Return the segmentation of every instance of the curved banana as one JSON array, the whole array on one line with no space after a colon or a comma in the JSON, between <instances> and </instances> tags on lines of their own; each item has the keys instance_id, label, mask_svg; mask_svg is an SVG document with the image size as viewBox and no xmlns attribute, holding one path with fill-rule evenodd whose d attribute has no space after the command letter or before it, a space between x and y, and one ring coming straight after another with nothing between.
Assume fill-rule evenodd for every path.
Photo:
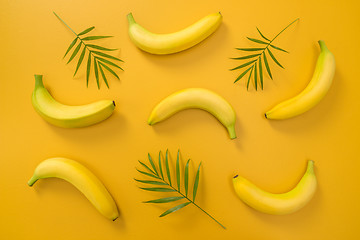
<instances>
[{"instance_id":1,"label":"curved banana","mask_svg":"<svg viewBox=\"0 0 360 240\"><path fill-rule=\"evenodd\" d=\"M35 109L39 114L42 117L48 122L54 125L59 127L70 128L75 128L89 126L95 124L104 120L111 116L114 110L115 106L115 102L111 100L103 100L99 101L89 104L77 106L71 106L62 104L56 101L50 94L43 84L42 75L35 75L35 88L32 94L32 104Z\"/></svg>"},{"instance_id":2,"label":"curved banana","mask_svg":"<svg viewBox=\"0 0 360 240\"><path fill-rule=\"evenodd\" d=\"M76 161L70 159L64 158L50 158L40 163L36 168L32 178L28 181L28 185L31 186L39 179L53 177L62 179L67 181L76 187L79 191L83 193L99 212L107 218L112 220L116 220L119 216L119 212L115 202L105 187L99 179L88 169Z\"/></svg>"},{"instance_id":3,"label":"curved banana","mask_svg":"<svg viewBox=\"0 0 360 240\"><path fill-rule=\"evenodd\" d=\"M158 122L162 121L168 118L174 114L184 109L197 108L204 110L210 113L216 117L227 129L229 133L231 139L236 138L235 125L235 120L236 118L234 110L230 104L223 98L217 94L209 90L200 88L191 88L185 89L172 94L161 101L153 110L148 120L148 125L153 125Z\"/></svg>"},{"instance_id":4,"label":"curved banana","mask_svg":"<svg viewBox=\"0 0 360 240\"><path fill-rule=\"evenodd\" d=\"M261 212L270 214L279 215L283 215L292 213L300 209L306 205L312 198L315 193L317 186L317 182L313 167L314 163L311 159L310 161L309 159L306 171L302 178L295 188L288 192L280 194L276 194L267 192L259 188L252 183L245 179L236 175L233 179L233 184L236 192L240 199L244 202L249 206Z\"/></svg>"},{"instance_id":5,"label":"curved banana","mask_svg":"<svg viewBox=\"0 0 360 240\"><path fill-rule=\"evenodd\" d=\"M136 23L131 13L128 14L127 17L129 25L129 35L134 44L141 49L147 52L154 54L170 54L182 51L191 47L197 44L202 41L210 35L217 29L220 24L222 20L222 16L220 12L211 14L201 19L197 22L186 28L177 32L166 34L156 34L149 31L144 28Z\"/></svg>"},{"instance_id":6,"label":"curved banana","mask_svg":"<svg viewBox=\"0 0 360 240\"><path fill-rule=\"evenodd\" d=\"M319 103L321 99L325 96L331 86L335 71L335 59L333 54L329 51L324 42L325 41L320 40L319 42L321 52L318 58L315 70L312 78L308 85L301 93L294 97L290 99L280 103L270 110L265 113L265 117L269 119L285 119L293 117L301 114L307 111Z\"/></svg>"}]
</instances>

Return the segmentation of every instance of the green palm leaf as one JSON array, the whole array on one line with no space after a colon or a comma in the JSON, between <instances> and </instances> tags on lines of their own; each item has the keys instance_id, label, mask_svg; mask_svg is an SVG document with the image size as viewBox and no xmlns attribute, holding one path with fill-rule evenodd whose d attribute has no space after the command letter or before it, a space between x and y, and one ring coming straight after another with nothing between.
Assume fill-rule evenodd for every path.
<instances>
[{"instance_id":1,"label":"green palm leaf","mask_svg":"<svg viewBox=\"0 0 360 240\"><path fill-rule=\"evenodd\" d=\"M247 72L251 70L252 67L249 67L248 69L243 72L243 73L239 75L235 81L236 82L240 80Z\"/></svg>"},{"instance_id":2,"label":"green palm leaf","mask_svg":"<svg viewBox=\"0 0 360 240\"><path fill-rule=\"evenodd\" d=\"M87 48L88 47L100 50L107 51L114 51L119 49L111 49L96 45L91 44L87 44Z\"/></svg>"},{"instance_id":3,"label":"green palm leaf","mask_svg":"<svg viewBox=\"0 0 360 240\"><path fill-rule=\"evenodd\" d=\"M153 174L149 173L136 169L137 171L145 175L149 176L153 178L159 179L161 179Z\"/></svg>"},{"instance_id":4,"label":"green palm leaf","mask_svg":"<svg viewBox=\"0 0 360 240\"><path fill-rule=\"evenodd\" d=\"M258 44L260 44L265 47L255 48L257 47L245 48L235 48L242 51L252 52L250 51L258 52L257 54L253 54L232 58L230 59L239 60L246 60L238 66L229 70L233 71L241 69L245 67L250 66L238 76L234 82L235 83L241 79L250 71L247 81L246 85L248 90L252 76L254 79L254 84L255 90L257 90L258 82L258 77L259 77L261 89L263 90L263 85L264 73L262 70L262 62L263 60L265 65L266 71L271 79L273 79L270 66L266 55L266 51L270 56L271 58L279 67L284 68L279 62L273 53L270 49L271 48L284 52L288 53L287 51L277 46L273 45L274 40L283 32L294 23L299 20L296 19L279 32L274 38L270 39L266 37L262 33L259 28L256 28L263 40L255 38L247 37L247 39Z\"/></svg>"},{"instance_id":5,"label":"green palm leaf","mask_svg":"<svg viewBox=\"0 0 360 240\"><path fill-rule=\"evenodd\" d=\"M183 203L172 208L166 211L159 216L162 217L163 217L180 209L190 204L190 202L185 202L187 203Z\"/></svg>"},{"instance_id":6,"label":"green palm leaf","mask_svg":"<svg viewBox=\"0 0 360 240\"><path fill-rule=\"evenodd\" d=\"M92 51L94 54L104 57L119 61L123 62L124 61L120 59L105 53L97 51Z\"/></svg>"},{"instance_id":7,"label":"green palm leaf","mask_svg":"<svg viewBox=\"0 0 360 240\"><path fill-rule=\"evenodd\" d=\"M265 66L270 77L272 80L272 76L269 65L267 59L266 54L264 51L263 57L265 65Z\"/></svg>"},{"instance_id":8,"label":"green palm leaf","mask_svg":"<svg viewBox=\"0 0 360 240\"><path fill-rule=\"evenodd\" d=\"M180 168L179 159L180 151L178 150L177 158L176 167L176 173L177 183L178 189L180 192Z\"/></svg>"},{"instance_id":9,"label":"green palm leaf","mask_svg":"<svg viewBox=\"0 0 360 240\"><path fill-rule=\"evenodd\" d=\"M102 63L99 64L103 67L113 75L119 80L120 80L119 76L109 67L106 65Z\"/></svg>"},{"instance_id":10,"label":"green palm leaf","mask_svg":"<svg viewBox=\"0 0 360 240\"><path fill-rule=\"evenodd\" d=\"M179 197L170 197L153 200L143 202L145 203L166 203L176 201L177 201L185 198L181 196Z\"/></svg>"},{"instance_id":11,"label":"green palm leaf","mask_svg":"<svg viewBox=\"0 0 360 240\"><path fill-rule=\"evenodd\" d=\"M247 85L247 90L249 87L249 85L251 78L254 67L254 64L253 67L252 67L248 78Z\"/></svg>"},{"instance_id":12,"label":"green palm leaf","mask_svg":"<svg viewBox=\"0 0 360 240\"><path fill-rule=\"evenodd\" d=\"M79 33L78 36L86 34L91 31L96 27L93 26Z\"/></svg>"},{"instance_id":13,"label":"green palm leaf","mask_svg":"<svg viewBox=\"0 0 360 240\"><path fill-rule=\"evenodd\" d=\"M188 194L188 181L189 165L190 159L189 159L186 164L185 169L184 173L185 172L184 180L185 192L186 198Z\"/></svg>"},{"instance_id":14,"label":"green palm leaf","mask_svg":"<svg viewBox=\"0 0 360 240\"><path fill-rule=\"evenodd\" d=\"M264 41L252 38L248 37L247 38L251 41L252 41L256 43L263 44L267 45L268 43L269 42L264 42Z\"/></svg>"},{"instance_id":15,"label":"green palm leaf","mask_svg":"<svg viewBox=\"0 0 360 240\"><path fill-rule=\"evenodd\" d=\"M154 163L149 153L148 154L148 158L151 165L157 176L159 175L156 168Z\"/></svg>"},{"instance_id":16,"label":"green palm leaf","mask_svg":"<svg viewBox=\"0 0 360 240\"><path fill-rule=\"evenodd\" d=\"M167 185L167 184L163 182L155 181L144 180L134 179L135 181L148 184L161 185Z\"/></svg>"},{"instance_id":17,"label":"green palm leaf","mask_svg":"<svg viewBox=\"0 0 360 240\"><path fill-rule=\"evenodd\" d=\"M268 41L270 41L268 38L263 35L259 29L259 28L256 27L257 30L261 36L263 38Z\"/></svg>"},{"instance_id":18,"label":"green palm leaf","mask_svg":"<svg viewBox=\"0 0 360 240\"><path fill-rule=\"evenodd\" d=\"M67 64L71 62L77 54L78 53L80 49L82 44L80 43L82 42L80 42L73 52L69 60L68 60Z\"/></svg>"},{"instance_id":19,"label":"green palm leaf","mask_svg":"<svg viewBox=\"0 0 360 240\"><path fill-rule=\"evenodd\" d=\"M152 188L143 188L141 187L139 188L147 191L163 192L175 192L176 190L169 188L160 188L162 187L154 188L156 187Z\"/></svg>"},{"instance_id":20,"label":"green palm leaf","mask_svg":"<svg viewBox=\"0 0 360 240\"><path fill-rule=\"evenodd\" d=\"M83 44L84 48L79 58L74 75L76 75L84 59L85 55L87 51L89 52L88 57L86 71L86 86L88 87L89 83L90 75L92 65L91 62L94 57L94 73L98 89L100 89L99 72L100 72L102 79L105 83L109 89L109 84L106 76L104 70L105 69L111 73L111 75L120 80L119 76L108 66L112 66L123 70L120 66L112 62L113 60L123 62L123 60L100 51L113 51L117 50L93 44L90 44L91 41L113 37L111 36L91 36L81 37L90 32L96 28L93 26L88 28L78 34L72 29L54 12L53 12L56 17L69 29L76 35L76 38L72 41L70 45L67 49L64 58L66 57L76 44L78 44L74 50L67 63L67 64L71 62L79 52ZM104 59L98 56L104 57L108 59Z\"/></svg>"},{"instance_id":21,"label":"green palm leaf","mask_svg":"<svg viewBox=\"0 0 360 240\"><path fill-rule=\"evenodd\" d=\"M78 39L79 38L75 38L71 43L66 52L64 56L63 57L64 59L65 57L72 48L76 43Z\"/></svg>"},{"instance_id":22,"label":"green palm leaf","mask_svg":"<svg viewBox=\"0 0 360 240\"><path fill-rule=\"evenodd\" d=\"M85 55L86 50L85 46L79 58L78 62L74 75L75 76L82 62Z\"/></svg>"},{"instance_id":23,"label":"green palm leaf","mask_svg":"<svg viewBox=\"0 0 360 240\"><path fill-rule=\"evenodd\" d=\"M171 181L170 171L168 159L168 150L166 151L165 164L166 170L168 179L170 186L172 186Z\"/></svg>"},{"instance_id":24,"label":"green palm leaf","mask_svg":"<svg viewBox=\"0 0 360 240\"><path fill-rule=\"evenodd\" d=\"M109 85L106 77L103 70L102 65L103 64L99 63L99 69L102 77L107 87L108 89L109 87Z\"/></svg>"},{"instance_id":25,"label":"green palm leaf","mask_svg":"<svg viewBox=\"0 0 360 240\"><path fill-rule=\"evenodd\" d=\"M162 165L161 150L159 153L159 159L158 164L159 172L155 172L157 169L155 163L151 158L150 154L147 154L151 165L154 164L153 168L152 170L149 166L145 167L143 163L139 161L140 164L146 168L150 172L145 172L135 169L142 174L157 179L155 180L141 180L134 178L135 181L142 184L153 185L153 187L141 187L139 188L146 191L159 192L168 192L172 194L176 194L179 196L171 196L153 200L145 201L143 203L171 203L179 200L183 200L187 201L169 209L159 216L162 217L174 212L190 204L192 204L206 214L222 227L225 229L225 227L208 213L199 206L200 205L195 204L195 200L199 183L201 162L200 163L195 177L193 189L193 199L188 198L189 166L190 158L187 162L185 166L184 175L183 180L184 178L185 193L181 192L180 181L181 180L180 173L181 175L180 166L180 153L179 149L177 153L176 166L176 177L177 187L171 185L171 181L169 161L169 153L167 149L165 157L165 165L167 176L167 181L164 177L162 169Z\"/></svg>"},{"instance_id":26,"label":"green palm leaf","mask_svg":"<svg viewBox=\"0 0 360 240\"><path fill-rule=\"evenodd\" d=\"M252 60L239 66L232 69L229 70L231 71L236 70L247 66L255 62L256 61L258 60L256 59L257 60Z\"/></svg>"},{"instance_id":27,"label":"green palm leaf","mask_svg":"<svg viewBox=\"0 0 360 240\"><path fill-rule=\"evenodd\" d=\"M101 39L114 37L112 36L90 36L88 37L82 38L81 40L85 41L96 40Z\"/></svg>"},{"instance_id":28,"label":"green palm leaf","mask_svg":"<svg viewBox=\"0 0 360 240\"><path fill-rule=\"evenodd\" d=\"M278 61L270 50L269 48L267 49L269 54L275 63L279 66L284 69L284 68Z\"/></svg>"},{"instance_id":29,"label":"green palm leaf","mask_svg":"<svg viewBox=\"0 0 360 240\"><path fill-rule=\"evenodd\" d=\"M161 154L161 150L159 153L159 158L158 162L159 166L159 171L161 175L161 179L164 179L162 167Z\"/></svg>"}]
</instances>

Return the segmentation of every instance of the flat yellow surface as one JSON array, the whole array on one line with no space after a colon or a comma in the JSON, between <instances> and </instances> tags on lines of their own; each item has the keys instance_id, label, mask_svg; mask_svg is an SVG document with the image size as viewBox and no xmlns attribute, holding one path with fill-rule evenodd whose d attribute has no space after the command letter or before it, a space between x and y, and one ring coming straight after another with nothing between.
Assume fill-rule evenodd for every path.
<instances>
[{"instance_id":1,"label":"flat yellow surface","mask_svg":"<svg viewBox=\"0 0 360 240\"><path fill-rule=\"evenodd\" d=\"M1 75L0 100L0 239L53 239L260 239L275 240L284 239L359 239L360 190L359 183L359 123L360 114L359 45L360 7L358 1L313 0L291 1L197 1L191 0L113 1L19 1L1 0L0 5L0 71ZM196 166L202 161L202 169L196 202L226 226L226 231L192 205L163 218L157 217L173 205L142 204L142 201L158 198L159 194L139 190L133 179L141 177L134 167L140 168L138 160L146 161L148 151L155 159L159 151L169 149L173 162L179 147L183 164L189 157L193 161L191 177ZM115 36L100 42L108 48L121 48L115 55L125 60L120 82L109 76L109 91L103 83L99 92L93 78L86 89L84 65L80 70L78 77L72 78L77 63L66 64L62 57L74 36L51 12L56 12L77 32L95 25L94 34ZM317 193L309 204L297 213L285 216L272 216L257 212L243 204L234 193L231 180L235 174L240 174L267 191L284 192L292 188L304 173L307 159L314 159L319 184ZM68 157L83 163L101 179L115 198L122 216L114 223L101 216L83 195L69 183L56 179L41 180L31 188L26 184L37 164L48 157ZM163 33L176 31L215 11L222 11L223 23L213 35L198 45L182 53L166 56L154 56L141 51L134 46L128 37L126 15L132 11L136 20L151 31ZM33 109L30 98L34 85L34 73L44 75L44 83L56 99L65 104L78 105L106 98L116 100L117 106L113 116L101 124L81 129L62 129L48 124ZM236 128L238 139L230 140L224 127L211 115L200 110L186 110L151 128L146 122L151 110L161 99L174 92L187 87L203 87L217 92L230 102L236 111L237 119ZM247 90L243 81L232 84L239 73L227 71L238 63L230 58L240 55L234 48L255 46L245 36L258 37L257 25L267 37L272 37L296 17L301 19L275 41L291 53L277 53L277 57L286 69L281 69L272 62L273 82L266 76L264 91ZM306 86L311 77L319 51L317 43L321 38L336 57L337 66L333 85L324 99L313 109L299 117L282 121L268 121L262 114L275 104L296 94Z\"/></svg>"}]
</instances>

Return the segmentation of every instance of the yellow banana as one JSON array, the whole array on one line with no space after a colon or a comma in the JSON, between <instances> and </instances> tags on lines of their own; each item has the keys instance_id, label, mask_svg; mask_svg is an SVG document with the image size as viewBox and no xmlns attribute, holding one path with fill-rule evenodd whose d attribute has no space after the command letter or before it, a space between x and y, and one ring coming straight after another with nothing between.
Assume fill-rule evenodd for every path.
<instances>
[{"instance_id":1,"label":"yellow banana","mask_svg":"<svg viewBox=\"0 0 360 240\"><path fill-rule=\"evenodd\" d=\"M201 19L197 22L186 28L177 32L166 34L156 34L149 31L144 28L135 22L132 13L128 13L127 17L129 25L129 35L134 44L141 49L147 52L154 54L170 54L182 51L191 47L197 44L202 41L210 35L217 29L220 24L222 20L222 16L220 12L211 14Z\"/></svg>"},{"instance_id":2,"label":"yellow banana","mask_svg":"<svg viewBox=\"0 0 360 240\"><path fill-rule=\"evenodd\" d=\"M148 125L153 125L158 122L162 121L168 118L174 114L184 109L197 108L204 110L210 113L216 117L227 129L229 133L231 139L236 138L235 125L235 120L236 118L234 110L230 104L223 98L217 94L209 90L200 88L191 88L185 89L172 94L161 101L153 110L148 120Z\"/></svg>"},{"instance_id":3,"label":"yellow banana","mask_svg":"<svg viewBox=\"0 0 360 240\"><path fill-rule=\"evenodd\" d=\"M28 185L31 186L39 179L53 177L62 179L67 181L76 187L79 191L83 193L99 212L107 218L112 220L116 220L119 216L119 212L115 202L105 187L99 179L88 169L76 161L70 159L64 158L51 158L46 160L45 160L38 165L31 179L28 181Z\"/></svg>"},{"instance_id":4,"label":"yellow banana","mask_svg":"<svg viewBox=\"0 0 360 240\"><path fill-rule=\"evenodd\" d=\"M95 124L104 120L111 116L114 110L115 106L115 102L111 100L103 100L99 101L89 104L77 106L71 106L62 104L56 101L50 94L43 84L42 75L35 75L35 88L32 94L32 104L37 113L48 122L56 126L67 128L73 128L89 126Z\"/></svg>"},{"instance_id":5,"label":"yellow banana","mask_svg":"<svg viewBox=\"0 0 360 240\"><path fill-rule=\"evenodd\" d=\"M237 175L233 179L233 184L236 192L240 199L244 202L249 206L261 212L270 214L279 215L283 215L292 213L300 209L306 205L312 198L315 193L317 186L317 182L316 177L314 171L314 162L309 159L306 171L302 178L295 188L288 192L279 194L270 193L263 190L259 188L252 183L245 179Z\"/></svg>"},{"instance_id":6,"label":"yellow banana","mask_svg":"<svg viewBox=\"0 0 360 240\"><path fill-rule=\"evenodd\" d=\"M270 110L265 113L265 117L269 119L285 119L293 117L301 114L307 111L319 103L321 99L325 96L331 86L335 71L335 59L333 54L329 51L324 42L325 41L320 40L319 43L321 52L318 58L315 70L312 78L308 85L301 93L294 97L285 101L280 103Z\"/></svg>"}]
</instances>

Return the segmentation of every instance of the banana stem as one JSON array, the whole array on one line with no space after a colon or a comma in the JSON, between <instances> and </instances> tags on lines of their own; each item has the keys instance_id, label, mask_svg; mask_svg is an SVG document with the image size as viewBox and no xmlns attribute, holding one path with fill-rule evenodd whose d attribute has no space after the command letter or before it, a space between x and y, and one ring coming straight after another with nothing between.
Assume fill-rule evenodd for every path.
<instances>
[{"instance_id":1,"label":"banana stem","mask_svg":"<svg viewBox=\"0 0 360 240\"><path fill-rule=\"evenodd\" d=\"M132 14L133 13L129 13L127 16L127 18L129 25L136 23Z\"/></svg>"},{"instance_id":2,"label":"banana stem","mask_svg":"<svg viewBox=\"0 0 360 240\"><path fill-rule=\"evenodd\" d=\"M44 87L42 79L42 77L44 76L35 74L35 88L40 87Z\"/></svg>"},{"instance_id":3,"label":"banana stem","mask_svg":"<svg viewBox=\"0 0 360 240\"><path fill-rule=\"evenodd\" d=\"M227 129L229 133L231 139L235 139L237 137L236 134L234 125L227 127Z\"/></svg>"},{"instance_id":4,"label":"banana stem","mask_svg":"<svg viewBox=\"0 0 360 240\"><path fill-rule=\"evenodd\" d=\"M324 41L323 40L319 40L318 42L320 46L321 51L325 51L328 50L328 49Z\"/></svg>"},{"instance_id":5,"label":"banana stem","mask_svg":"<svg viewBox=\"0 0 360 240\"><path fill-rule=\"evenodd\" d=\"M32 176L30 180L29 180L27 184L31 187L32 185L33 187L33 185L38 179L34 176Z\"/></svg>"}]
</instances>

